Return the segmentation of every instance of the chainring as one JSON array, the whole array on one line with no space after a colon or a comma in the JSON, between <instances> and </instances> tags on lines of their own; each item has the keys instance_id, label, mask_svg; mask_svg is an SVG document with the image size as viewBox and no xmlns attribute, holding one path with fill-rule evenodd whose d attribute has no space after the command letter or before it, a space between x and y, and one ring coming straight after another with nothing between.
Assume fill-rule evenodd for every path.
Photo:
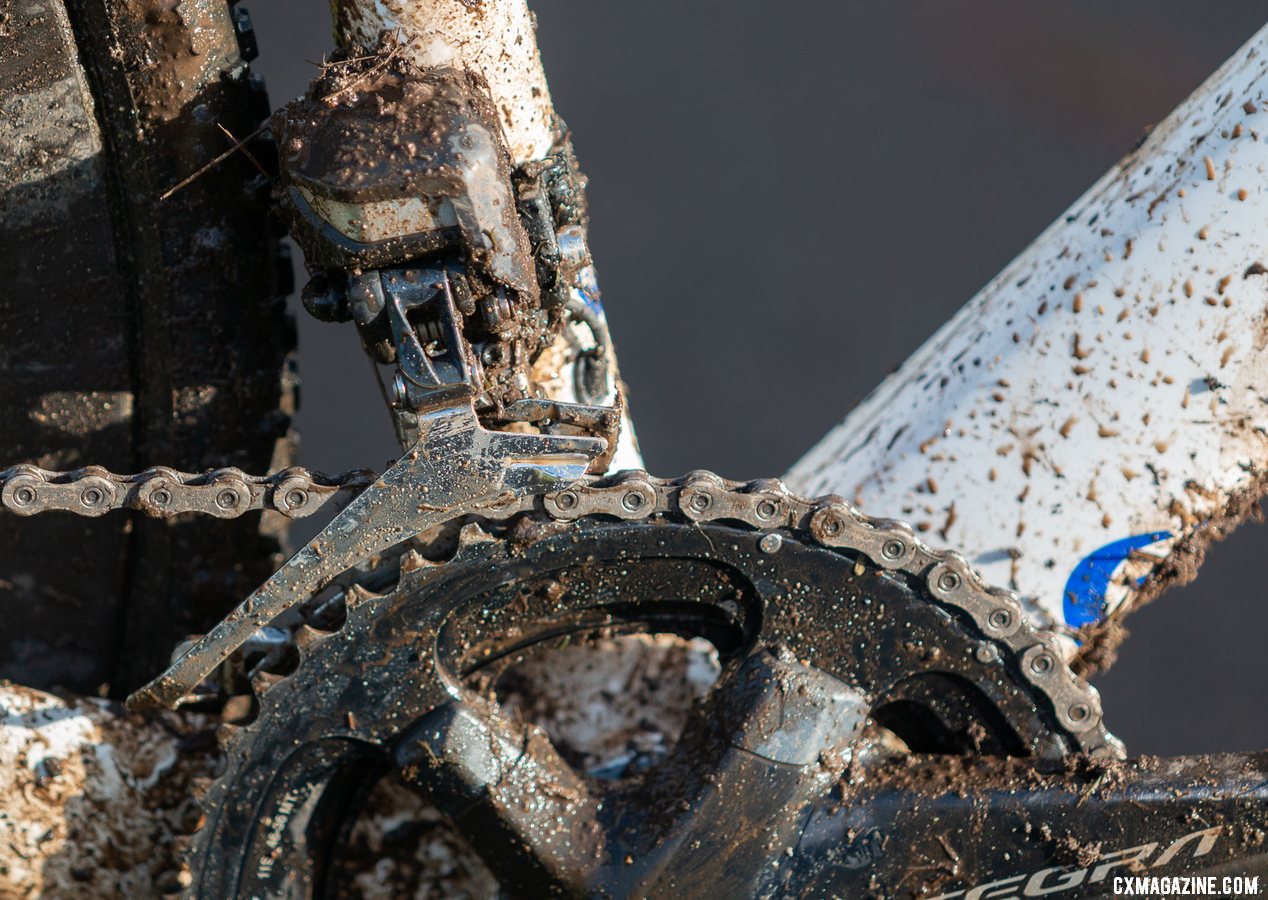
<instances>
[{"instance_id":1,"label":"chainring","mask_svg":"<svg viewBox=\"0 0 1268 900\"><path fill-rule=\"evenodd\" d=\"M919 753L956 753L1053 758L1080 752L1115 755L1118 743L1103 730L1094 691L1078 682L1095 721L1073 730L1043 685L1058 675L1075 684L1069 672L1040 671L1057 657L1052 643L1018 618L1005 635L988 633L974 616L930 587L957 558L919 547L903 567L882 567L849 546L824 546L824 530L797 524L759 530L730 521L705 521L662 503L648 516L627 520L596 514L563 521L539 511L465 526L453 557L437 564L412 551L401 557L397 584L376 593L357 586L344 594L345 620L332 632L303 627L297 634L300 663L289 676L256 674L258 711L249 725L225 728L226 768L204 797L206 816L189 856L194 897L306 897L327 894L342 835L368 790L437 717L461 708L489 708L476 683L480 676L549 643L594 633L665 633L710 640L723 660L722 685L758 655L774 653L829 674L865 698L869 715ZM666 833L664 804L690 790L658 770L710 764L707 703L684 733L670 761L615 791L606 802L621 826L597 846L582 814L559 816L557 838L627 862L658 851ZM558 891L557 880L507 866L505 854L470 834L473 844L512 892ZM662 871L606 881L597 888L618 895L683 889L680 873ZM753 844L764 873L739 875L746 890L768 878L796 842ZM721 852L708 841L695 841L701 856ZM681 499L686 481L660 483ZM715 480L722 490L742 493L753 488ZM586 781L584 791L602 796L602 787ZM686 868L701 868L688 852Z\"/></svg>"}]
</instances>

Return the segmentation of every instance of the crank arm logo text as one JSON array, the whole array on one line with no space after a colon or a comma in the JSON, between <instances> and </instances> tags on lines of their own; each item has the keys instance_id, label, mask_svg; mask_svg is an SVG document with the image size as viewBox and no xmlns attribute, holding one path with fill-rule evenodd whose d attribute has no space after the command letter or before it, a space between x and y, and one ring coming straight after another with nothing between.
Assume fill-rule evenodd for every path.
<instances>
[{"instance_id":1,"label":"crank arm logo text","mask_svg":"<svg viewBox=\"0 0 1268 900\"><path fill-rule=\"evenodd\" d=\"M1211 852L1221 832L1221 825L1184 835L1159 852L1159 842L1153 842L1103 855L1095 865L1077 869L1059 866L1017 875L969 888L938 895L930 900L1015 900L1026 897L1045 897L1104 882L1102 891L1132 897L1132 891L1142 885L1167 882L1168 888L1163 894L1193 893L1192 887L1204 888L1209 880L1218 888L1206 895L1255 895L1259 891L1258 878L1148 877L1141 874L1144 870L1169 865L1182 856L1199 858ZM1156 891L1148 888L1135 896L1158 896ZM1178 888L1181 883L1189 884L1190 888Z\"/></svg>"}]
</instances>

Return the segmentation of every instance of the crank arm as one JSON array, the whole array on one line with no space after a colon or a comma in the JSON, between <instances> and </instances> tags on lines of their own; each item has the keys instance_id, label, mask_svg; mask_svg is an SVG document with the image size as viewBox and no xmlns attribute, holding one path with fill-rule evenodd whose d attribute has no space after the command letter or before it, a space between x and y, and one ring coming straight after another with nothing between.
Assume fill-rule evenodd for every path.
<instances>
[{"instance_id":1,"label":"crank arm","mask_svg":"<svg viewBox=\"0 0 1268 900\"><path fill-rule=\"evenodd\" d=\"M1268 875L1268 753L1117 761L1073 755L1054 759L918 755L876 761L860 742L870 701L847 684L779 649L754 652L717 687L666 763L625 787L595 795L540 734L504 717L479 698L458 697L422 719L394 751L405 781L426 796L476 845L503 885L525 896L748 897L875 897L935 900L1009 900L1052 895L1054 900L1110 896L1118 878L1135 877L1136 896L1159 896L1158 878L1211 878L1227 895L1257 894Z\"/></svg>"},{"instance_id":2,"label":"crank arm","mask_svg":"<svg viewBox=\"0 0 1268 900\"><path fill-rule=\"evenodd\" d=\"M441 523L491 505L505 505L538 493L559 489L581 478L592 460L606 451L606 440L591 437L493 432L481 427L468 397L454 403L419 415L420 438L416 444L229 615L185 651L162 674L127 698L129 709L173 708L260 628L322 589L329 581L360 562Z\"/></svg>"}]
</instances>

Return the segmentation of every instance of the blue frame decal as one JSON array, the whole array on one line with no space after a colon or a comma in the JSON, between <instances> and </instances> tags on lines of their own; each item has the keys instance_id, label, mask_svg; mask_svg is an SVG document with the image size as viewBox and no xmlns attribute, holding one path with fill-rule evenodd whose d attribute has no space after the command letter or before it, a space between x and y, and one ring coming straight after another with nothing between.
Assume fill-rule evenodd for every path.
<instances>
[{"instance_id":1,"label":"blue frame decal","mask_svg":"<svg viewBox=\"0 0 1268 900\"><path fill-rule=\"evenodd\" d=\"M1082 559L1071 572L1064 589L1063 610L1066 624L1075 629L1100 620L1105 616L1105 598L1110 582L1118 568L1128 559L1133 551L1172 537L1170 532L1163 531L1136 535L1107 544ZM1137 584L1145 580L1143 576Z\"/></svg>"}]
</instances>

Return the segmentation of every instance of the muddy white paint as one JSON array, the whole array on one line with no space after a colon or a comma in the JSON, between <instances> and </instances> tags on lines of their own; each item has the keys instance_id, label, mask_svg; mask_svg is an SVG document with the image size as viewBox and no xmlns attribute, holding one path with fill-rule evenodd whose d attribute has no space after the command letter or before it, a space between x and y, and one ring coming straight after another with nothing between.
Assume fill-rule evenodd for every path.
<instances>
[{"instance_id":1,"label":"muddy white paint","mask_svg":"<svg viewBox=\"0 0 1268 900\"><path fill-rule=\"evenodd\" d=\"M374 46L381 31L395 31L404 43L403 54L421 67L454 67L480 72L487 79L495 105L499 111L513 161L518 164L547 157L554 141L555 123L551 98L538 51L534 18L524 0L483 0L479 3L456 0L335 0L333 5L340 42L346 45Z\"/></svg>"},{"instance_id":2,"label":"muddy white paint","mask_svg":"<svg viewBox=\"0 0 1268 900\"><path fill-rule=\"evenodd\" d=\"M930 543L961 550L986 578L1022 593L1031 616L1044 625L1077 627L1131 601L1138 581L1182 541L1199 542L1238 498L1256 491L1268 457L1268 230L1268 36L1262 30L1160 126L1139 149L1116 166L798 463L787 477L798 492L838 492L873 515L900 517L916 524Z\"/></svg>"}]
</instances>

